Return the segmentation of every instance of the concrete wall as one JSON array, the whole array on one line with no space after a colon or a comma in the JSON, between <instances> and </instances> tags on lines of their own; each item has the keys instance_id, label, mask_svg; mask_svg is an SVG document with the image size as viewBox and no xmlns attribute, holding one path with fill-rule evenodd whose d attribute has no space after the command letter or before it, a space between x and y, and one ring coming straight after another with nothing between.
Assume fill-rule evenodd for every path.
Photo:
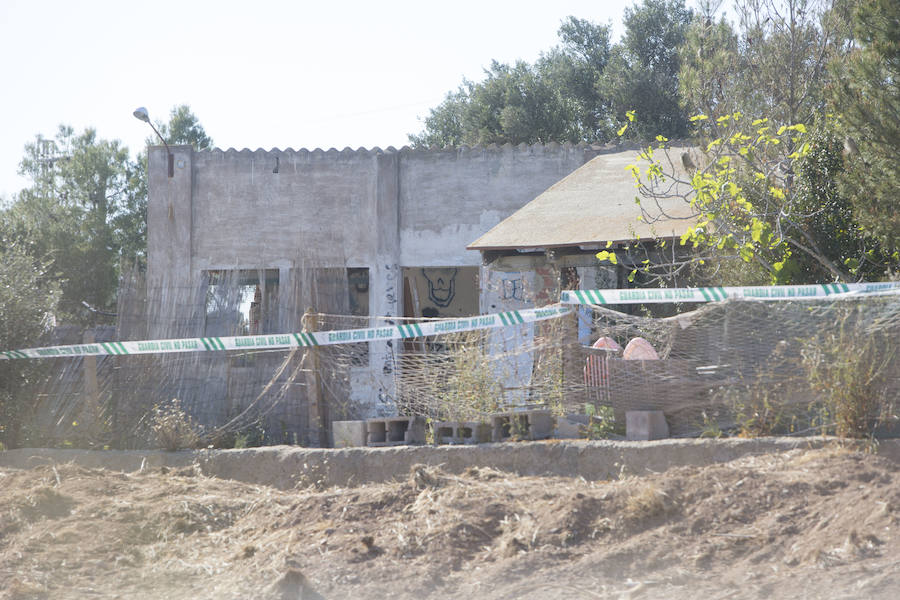
<instances>
[{"instance_id":1,"label":"concrete wall","mask_svg":"<svg viewBox=\"0 0 900 600\"><path fill-rule=\"evenodd\" d=\"M393 269L404 267L479 266L481 261L479 252L465 250L465 246L596 154L590 147L554 144L546 146L513 146L422 151L408 149L323 151L259 150L193 152L189 147L173 147L176 158L175 177L167 178L165 148L150 148L150 196L148 214L148 277L151 287L190 288L199 284L202 271L210 269L238 269L324 267L366 267L370 269L372 315L402 314L402 289L386 284ZM166 307L183 314L184 307Z\"/></svg>"},{"instance_id":2,"label":"concrete wall","mask_svg":"<svg viewBox=\"0 0 900 600\"><path fill-rule=\"evenodd\" d=\"M469 446L433 446L378 448L348 448L336 450L308 449L283 446L237 450L166 452L152 451L132 452L38 449L20 449L0 452L0 467L24 469L42 465L73 462L82 466L129 472L145 468L182 468L194 464L205 475L286 489L315 482L328 486L355 486L407 478L413 465L439 466L445 471L458 474L473 466L488 467L516 475L578 477L591 481L613 480L623 476L640 476L682 466L703 466L731 461L746 456L783 453L793 450L809 450L838 444L846 448L853 447L853 441L811 437L807 438L701 439L643 442L595 441L526 442ZM889 460L900 463L900 439L880 440L876 453ZM854 449L865 451L865 443L860 443Z\"/></svg>"},{"instance_id":3,"label":"concrete wall","mask_svg":"<svg viewBox=\"0 0 900 600\"><path fill-rule=\"evenodd\" d=\"M356 152L228 151L213 150L194 154L193 182L190 199L196 224L191 252L192 270L241 266L252 267L285 265L308 256L315 257L322 266L345 266L344 257L350 265L369 263L379 233L375 192L378 175L378 154Z\"/></svg>"},{"instance_id":4,"label":"concrete wall","mask_svg":"<svg viewBox=\"0 0 900 600\"><path fill-rule=\"evenodd\" d=\"M465 250L466 246L594 156L594 152L588 147L555 144L530 146L522 145L488 149L480 147L401 153L399 206L400 224L400 264L411 267L467 265L476 266L481 264L480 252Z\"/></svg>"}]
</instances>

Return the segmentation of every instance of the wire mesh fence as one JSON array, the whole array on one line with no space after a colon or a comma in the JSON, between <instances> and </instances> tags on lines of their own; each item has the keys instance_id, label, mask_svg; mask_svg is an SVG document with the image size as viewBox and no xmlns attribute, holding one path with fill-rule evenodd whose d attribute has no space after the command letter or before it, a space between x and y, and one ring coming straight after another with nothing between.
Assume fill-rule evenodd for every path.
<instances>
[{"instance_id":1,"label":"wire mesh fence","mask_svg":"<svg viewBox=\"0 0 900 600\"><path fill-rule=\"evenodd\" d=\"M644 308L627 313L593 305L548 321L374 343L360 342L310 348L69 358L46 361L30 389L23 421L24 443L132 448L158 445L160 415L181 415L198 434L195 444L282 443L316 446L328 444L329 422L383 415L417 415L436 421L487 421L492 413L523 408L546 408L557 414L594 414L604 406L621 433L627 410L662 410L674 436L833 433L852 436L896 432L896 403L900 389L900 304L897 295L840 300L769 303L730 300L702 305L677 305L672 316L657 318ZM263 274L220 276L201 290L190 290L196 317L179 322L169 333L195 334L199 324L243 335L266 326L293 331L336 331L427 321L351 315L337 283L291 301L294 306L333 307L286 321L273 306L286 296L271 294L268 306L259 288L276 285ZM90 332L99 338L139 339L151 332L155 317L144 285L137 283L120 295L119 324Z\"/></svg>"}]
</instances>

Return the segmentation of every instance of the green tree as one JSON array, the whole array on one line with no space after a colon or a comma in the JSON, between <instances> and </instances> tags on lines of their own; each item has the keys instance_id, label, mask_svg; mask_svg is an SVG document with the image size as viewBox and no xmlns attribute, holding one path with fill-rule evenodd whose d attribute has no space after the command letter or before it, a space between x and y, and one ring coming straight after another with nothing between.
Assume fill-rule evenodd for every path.
<instances>
[{"instance_id":1,"label":"green tree","mask_svg":"<svg viewBox=\"0 0 900 600\"><path fill-rule=\"evenodd\" d=\"M170 113L168 123L157 122L157 128L168 144L173 145L179 144L190 145L197 151L211 149L214 145L212 138L208 135L196 116L186 104L174 106ZM148 138L148 146L157 143L156 138Z\"/></svg>"},{"instance_id":2,"label":"green tree","mask_svg":"<svg viewBox=\"0 0 900 600\"><path fill-rule=\"evenodd\" d=\"M853 30L859 45L846 59L832 62L833 84L830 88L830 98L840 116L841 129L845 138L847 169L841 177L841 191L850 198L854 208L854 217L869 231L878 237L890 251L900 249L900 213L897 209L896 188L900 175L897 143L900 138L900 4L890 0L862 0L856 7L853 17Z\"/></svg>"},{"instance_id":3,"label":"green tree","mask_svg":"<svg viewBox=\"0 0 900 600\"><path fill-rule=\"evenodd\" d=\"M437 107L430 109L429 114L424 120L424 130L418 134L408 134L408 139L415 147L450 147L462 145L467 137L464 128L464 124L466 109L469 102L469 93L475 84L465 79L456 92L448 92L444 100Z\"/></svg>"},{"instance_id":4,"label":"green tree","mask_svg":"<svg viewBox=\"0 0 900 600\"><path fill-rule=\"evenodd\" d=\"M559 32L561 44L539 58L533 65L519 60L513 65L493 61L482 82L464 81L456 91L448 93L444 101L425 118L425 128L420 134L409 134L409 141L418 147L485 144L595 141L609 138L612 120L608 116L607 103L599 92L598 83L608 60L610 48L608 27L569 17L561 26Z\"/></svg>"},{"instance_id":5,"label":"green tree","mask_svg":"<svg viewBox=\"0 0 900 600\"><path fill-rule=\"evenodd\" d=\"M421 134L408 136L416 146L474 144L530 143L556 141L578 141L578 131L574 116L574 104L549 83L536 68L522 61L511 66L494 61L486 74L486 80L476 84L466 80L457 92L449 94L443 103L432 111L425 121L426 129Z\"/></svg>"},{"instance_id":6,"label":"green tree","mask_svg":"<svg viewBox=\"0 0 900 600\"><path fill-rule=\"evenodd\" d=\"M521 61L514 66L493 62L484 83L474 87L470 95L470 103L466 112L467 124L474 136L469 140L477 144L527 143L577 140L577 131L573 123L572 106L557 90L552 88L536 68Z\"/></svg>"},{"instance_id":7,"label":"green tree","mask_svg":"<svg viewBox=\"0 0 900 600\"><path fill-rule=\"evenodd\" d=\"M712 118L712 124L719 117L746 108L742 104L742 98L735 91L735 79L741 76L738 35L723 15L717 23L714 17L720 3L712 6L708 5L695 17L686 31L685 41L680 50L679 92L683 106L690 115L704 114Z\"/></svg>"},{"instance_id":8,"label":"green tree","mask_svg":"<svg viewBox=\"0 0 900 600\"><path fill-rule=\"evenodd\" d=\"M824 111L825 88L830 84L826 64L845 55L848 44L847 12L845 2L802 0L741 0L735 4L740 18L736 31L725 20L714 21L717 3L707 3L690 26L681 53L681 97L685 106L699 113L692 120L697 151L688 156L694 167L682 178L685 201L690 203L699 225L687 238L703 253L702 260L718 265L738 256L752 266L739 274L750 281L762 269L773 282L800 283L882 276L896 261L887 248L876 241L851 212L847 193L834 184L845 168L832 121ZM650 157L652 171L644 175L667 177L678 175L655 157ZM656 195L649 185L643 188L648 197ZM647 214L648 220L662 217L658 214Z\"/></svg>"},{"instance_id":9,"label":"green tree","mask_svg":"<svg viewBox=\"0 0 900 600\"><path fill-rule=\"evenodd\" d=\"M61 317L79 322L94 322L96 315L86 305L99 311L110 311L114 308L119 262L119 250L112 222L124 198L129 194L126 170L129 161L127 149L118 141L101 140L90 127L78 135L71 127L61 126L54 141L38 137L35 142L26 145L26 154L20 166L20 173L31 179L32 185L19 193L12 204L2 215L7 231L21 244L27 244L32 257L48 257L52 262L52 274L61 287L62 293L58 307Z\"/></svg>"},{"instance_id":10,"label":"green tree","mask_svg":"<svg viewBox=\"0 0 900 600\"><path fill-rule=\"evenodd\" d=\"M843 167L839 149L827 122L811 133L803 123L775 129L768 119L750 120L739 113L719 117L717 127L724 134L702 148L673 157L664 139L644 152L646 170L633 165L646 222L662 222L669 218L660 208L678 197L690 207L694 224L680 242L689 243L698 251L697 261L717 262L736 257L765 269L773 283L811 283L825 280L852 281L868 276L881 276L900 265L900 255L883 247L853 219L847 198L834 186L835 176ZM704 114L693 117L697 122L708 119ZM785 156L785 147L792 147L796 150Z\"/></svg>"},{"instance_id":11,"label":"green tree","mask_svg":"<svg viewBox=\"0 0 900 600\"><path fill-rule=\"evenodd\" d=\"M27 247L10 235L0 222L0 351L19 349L33 344L49 327L59 294L58 289L47 272L48 262L34 258ZM0 360L0 446L14 447L20 445L22 438L22 426L24 414L32 403L25 398L23 391L38 373L40 366L35 361L19 360Z\"/></svg>"},{"instance_id":12,"label":"green tree","mask_svg":"<svg viewBox=\"0 0 900 600\"><path fill-rule=\"evenodd\" d=\"M824 92L827 81L827 65L830 60L844 53L849 30L846 11L841 0L740 0L736 4L740 17L741 61L738 66L739 76L735 78L735 93L744 100L736 107L747 115L765 115L778 126L800 123L811 124L824 113Z\"/></svg>"},{"instance_id":13,"label":"green tree","mask_svg":"<svg viewBox=\"0 0 900 600\"><path fill-rule=\"evenodd\" d=\"M682 102L689 114L706 114L710 120L695 123L698 134L710 140L720 136L717 118L738 112L755 117L767 117L774 127L802 123L808 126L824 115L824 91L829 81L827 62L846 53L849 32L847 11L842 0L737 0L735 6L739 19L736 30L725 20L714 21L719 3L707 3L688 28L685 43L681 49L680 92Z\"/></svg>"},{"instance_id":14,"label":"green tree","mask_svg":"<svg viewBox=\"0 0 900 600\"><path fill-rule=\"evenodd\" d=\"M0 221L9 238L36 260L50 260L49 274L62 290L57 309L59 320L88 324L107 318L104 314L115 311L117 282L120 274L133 266L143 267L146 260L146 216L147 204L146 153L142 153L135 162L130 159L128 150L117 140L103 140L91 127L78 134L69 126L61 126L53 140L37 136L34 142L26 145L19 172L31 180L31 185L19 193L0 213ZM212 141L189 108L183 105L173 108L168 123L161 126L172 144L192 144L198 149L210 147ZM148 139L148 143L157 143L155 139Z\"/></svg>"},{"instance_id":15,"label":"green tree","mask_svg":"<svg viewBox=\"0 0 900 600\"><path fill-rule=\"evenodd\" d=\"M797 226L803 230L810 243L844 272L843 280L858 279L872 280L882 278L888 270L900 265L896 256L891 256L893 250L885 246L871 231L860 224L854 213L851 199L838 183L845 171L842 140L838 136L832 120L828 119L818 126L808 138L809 150L797 163L797 185L794 208L797 215ZM802 272L795 277L804 281L822 281L832 277L833 273L823 268L820 262L810 260L808 253L795 254L794 268Z\"/></svg>"},{"instance_id":16,"label":"green tree","mask_svg":"<svg viewBox=\"0 0 900 600\"><path fill-rule=\"evenodd\" d=\"M114 212L111 216L111 222L115 244L119 252L118 273L120 277L128 268L136 268L142 272L146 267L147 203L149 193L146 173L147 155L146 150L139 153L135 161L126 162L124 175L127 183Z\"/></svg>"},{"instance_id":17,"label":"green tree","mask_svg":"<svg viewBox=\"0 0 900 600\"><path fill-rule=\"evenodd\" d=\"M680 64L679 49L684 42L686 31L692 17L683 0L644 0L643 5L625 9L625 33L622 43L614 48L612 57L600 85L602 92L609 98L614 116L620 121L625 119L626 112L632 111L639 117L627 131L628 137L639 139L651 139L658 134L670 137L682 137L688 133L687 116L680 105L678 80Z\"/></svg>"},{"instance_id":18,"label":"green tree","mask_svg":"<svg viewBox=\"0 0 900 600\"><path fill-rule=\"evenodd\" d=\"M570 16L563 23L558 32L561 44L540 57L536 65L538 70L551 87L559 90L570 106L578 139L587 142L607 140L612 137L613 126L608 99L601 93L600 84L611 54L610 30L608 26L600 25Z\"/></svg>"}]
</instances>

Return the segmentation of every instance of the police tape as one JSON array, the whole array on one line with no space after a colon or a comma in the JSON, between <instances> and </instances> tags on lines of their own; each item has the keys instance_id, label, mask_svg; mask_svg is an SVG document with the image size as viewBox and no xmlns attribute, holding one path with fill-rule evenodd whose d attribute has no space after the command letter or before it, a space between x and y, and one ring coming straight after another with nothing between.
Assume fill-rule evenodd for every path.
<instances>
[{"instance_id":1,"label":"police tape","mask_svg":"<svg viewBox=\"0 0 900 600\"><path fill-rule=\"evenodd\" d=\"M900 282L884 282L880 283L840 283L804 285L725 287L673 288L612 289L564 291L561 295L561 304L587 304L598 305L667 303L678 302L715 302L730 299L765 301L780 301L807 300L819 298L839 299L869 295L896 294L900 293Z\"/></svg>"},{"instance_id":2,"label":"police tape","mask_svg":"<svg viewBox=\"0 0 900 600\"><path fill-rule=\"evenodd\" d=\"M0 360L88 356L150 354L265 349L269 350L373 342L431 336L459 332L505 327L556 318L573 312L570 306L552 305L543 308L518 310L464 318L402 324L372 328L245 336L185 338L176 339L88 343L77 345L53 346L0 352Z\"/></svg>"}]
</instances>

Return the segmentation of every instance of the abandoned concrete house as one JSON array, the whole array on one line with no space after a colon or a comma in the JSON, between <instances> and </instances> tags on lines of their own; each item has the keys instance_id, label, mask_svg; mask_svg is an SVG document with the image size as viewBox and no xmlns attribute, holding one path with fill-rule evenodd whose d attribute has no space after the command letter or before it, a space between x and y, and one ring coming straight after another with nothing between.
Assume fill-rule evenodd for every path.
<instances>
[{"instance_id":1,"label":"abandoned concrete house","mask_svg":"<svg viewBox=\"0 0 900 600\"><path fill-rule=\"evenodd\" d=\"M190 146L173 147L174 169L170 177L165 147L152 147L149 156L148 259L146 307L147 335L151 338L256 334L301 331L304 312L355 317L341 321L343 327L368 327L369 317L396 318L457 317L539 306L555 301L560 287L616 287L623 280L614 268L598 266L594 254L603 243L634 238L634 186L624 166L636 160L635 150L552 144L430 150L396 149L194 151ZM345 391L363 417L392 409L385 400L391 395L387 357L397 350L388 342L369 343L354 359ZM234 390L242 362L203 384L205 403L241 394ZM305 411L279 416L285 431L311 428ZM233 406L199 420L218 423L239 409ZM182 382L170 394L185 397Z\"/></svg>"},{"instance_id":2,"label":"abandoned concrete house","mask_svg":"<svg viewBox=\"0 0 900 600\"><path fill-rule=\"evenodd\" d=\"M297 306L299 272L321 271L307 284L321 287L323 280L338 278L351 282L347 308L362 316L463 316L489 310L494 302L478 293L482 257L465 246L597 154L591 147L554 145L426 151L404 150L226 151L193 152L189 147L173 147L176 168L172 177L167 177L165 149L153 147L150 158L150 196L148 212L148 284L151 290L192 290L216 284L216 279L230 272L244 272L244 284L260 288L260 331L297 327L306 306ZM198 319L202 297L197 306L174 306L154 320L153 337L186 333L210 326L210 319ZM302 292L315 310L325 312L341 308L323 289ZM523 291L514 283L502 295L521 300Z\"/></svg>"}]
</instances>

